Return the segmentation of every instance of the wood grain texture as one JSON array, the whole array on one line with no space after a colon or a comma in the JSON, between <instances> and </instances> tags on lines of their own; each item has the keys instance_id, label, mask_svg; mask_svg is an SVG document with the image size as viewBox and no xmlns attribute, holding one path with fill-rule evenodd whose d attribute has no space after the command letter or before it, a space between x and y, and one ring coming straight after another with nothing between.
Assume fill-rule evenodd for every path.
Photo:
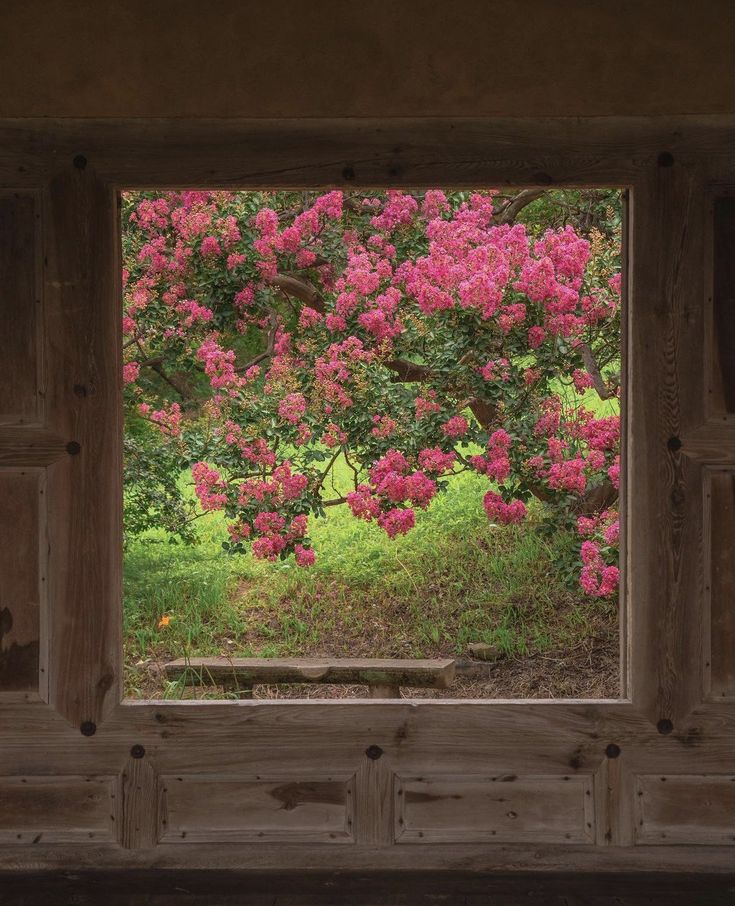
<instances>
[{"instance_id":1,"label":"wood grain texture","mask_svg":"<svg viewBox=\"0 0 735 906\"><path fill-rule=\"evenodd\" d=\"M298 842L353 843L352 827L354 790L351 777L338 778L326 777L310 780L299 777L283 776L277 779L259 776L250 778L234 775L199 774L193 775L165 776L161 778L161 812L160 841L193 844L218 841L227 842L273 843Z\"/></svg>"},{"instance_id":2,"label":"wood grain texture","mask_svg":"<svg viewBox=\"0 0 735 906\"><path fill-rule=\"evenodd\" d=\"M14 192L0 191L0 322L3 326L0 332L0 358L3 363L3 379L0 383L0 424L32 424L38 421L41 410L41 367L42 361L39 328L41 320L41 299L39 282L40 248L40 214L37 194L28 192Z\"/></svg>"},{"instance_id":3,"label":"wood grain texture","mask_svg":"<svg viewBox=\"0 0 735 906\"><path fill-rule=\"evenodd\" d=\"M704 399L704 338L703 334L705 195L702 167L673 160L671 166L656 166L634 193L631 310L629 321L628 408L629 428L625 479L629 504L626 548L632 552L626 591L630 602L631 694L634 703L654 724L669 720L675 728L702 698L701 668L703 620L702 478L700 465L683 455L679 438L701 425Z\"/></svg>"},{"instance_id":4,"label":"wood grain texture","mask_svg":"<svg viewBox=\"0 0 735 906\"><path fill-rule=\"evenodd\" d=\"M735 197L726 197L715 198L712 214L712 256L712 343L711 380L709 406L715 413L735 413Z\"/></svg>"},{"instance_id":5,"label":"wood grain texture","mask_svg":"<svg viewBox=\"0 0 735 906\"><path fill-rule=\"evenodd\" d=\"M120 777L119 792L121 804L119 824L119 838L121 845L127 849L150 849L157 844L159 832L159 797L158 780L155 770L147 759L130 757Z\"/></svg>"},{"instance_id":6,"label":"wood grain texture","mask_svg":"<svg viewBox=\"0 0 735 906\"><path fill-rule=\"evenodd\" d=\"M41 605L45 598L46 571L42 563L43 538L45 534L45 477L42 471L34 469L0 469L0 697L7 692L39 690L39 669L46 671L45 657L41 663Z\"/></svg>"},{"instance_id":7,"label":"wood grain texture","mask_svg":"<svg viewBox=\"0 0 735 906\"><path fill-rule=\"evenodd\" d=\"M301 683L366 684L372 687L396 688L402 686L440 688L448 688L454 679L456 662L452 659L325 658L232 658L220 657L194 657L177 659L166 664L165 671L168 677L196 684L210 684L251 687L255 684Z\"/></svg>"},{"instance_id":8,"label":"wood grain texture","mask_svg":"<svg viewBox=\"0 0 735 906\"><path fill-rule=\"evenodd\" d=\"M705 517L708 521L708 560L709 616L708 650L705 651L709 693L714 698L735 697L735 557L733 553L735 549L735 472L712 471L708 476L706 495L707 504Z\"/></svg>"},{"instance_id":9,"label":"wood grain texture","mask_svg":"<svg viewBox=\"0 0 735 906\"><path fill-rule=\"evenodd\" d=\"M50 429L78 446L48 469L50 565L49 573L51 628L50 661L50 701L75 727L90 721L98 726L119 698L120 670L121 469L120 291L115 198L113 192L97 178L91 168L74 167L70 162L51 182L47 196L45 266L48 362L47 418Z\"/></svg>"},{"instance_id":10,"label":"wood grain texture","mask_svg":"<svg viewBox=\"0 0 735 906\"><path fill-rule=\"evenodd\" d=\"M678 845L633 846L636 776L732 775L735 710L728 700L701 703L705 622L703 470L733 464L733 419L704 422L707 255L704 250L708 182L735 174L735 119L608 120L185 122L0 122L0 185L44 187L45 335L48 374L46 427L0 429L0 461L17 469L33 463L47 467L51 502L52 705L5 700L0 711L0 761L7 776L54 776L72 804L46 807L71 816L84 798L75 778L110 777L117 797L121 769L128 777L128 808L101 837L0 844L0 867L236 868L353 870L470 869L477 871L728 871L732 865L731 845L720 838L725 818L695 819L706 829ZM632 701L466 702L161 702L119 705L120 309L113 187L120 185L284 186L561 184L573 185L632 185L632 253L629 269L627 494L628 603ZM487 844L499 822L454 790L503 773L554 779L577 793L591 786L592 842L563 838L581 811L565 797L550 815L535 813L532 791L520 796L532 832L550 838ZM273 783L302 791L330 779L354 789L351 836L327 839L336 813L299 826L296 818L318 807L314 801L274 810ZM433 834L459 838L395 845L395 773L421 784L452 777L447 799L411 803ZM689 786L675 804L656 798L650 826L655 834L679 808L683 826L693 813ZM95 816L70 819L58 833L103 833ZM182 779L178 804L156 783L154 774ZM78 733L83 719L98 724L92 737ZM145 759L129 759L133 744L145 746ZM264 825L275 838L252 840ZM611 742L622 750L619 758L605 755ZM79 454L66 453L69 441L80 443ZM552 833L543 821L562 822Z\"/></svg>"},{"instance_id":11,"label":"wood grain texture","mask_svg":"<svg viewBox=\"0 0 735 906\"><path fill-rule=\"evenodd\" d=\"M663 150L674 155L679 163L705 159L713 169L731 175L731 149L735 140L735 117L728 116L544 118L514 117L454 117L439 118L223 119L0 119L0 184L9 180L31 186L43 185L81 153L102 179L120 188L161 186L222 187L236 188L291 187L425 186L448 184L464 187L483 185L632 185Z\"/></svg>"},{"instance_id":12,"label":"wood grain texture","mask_svg":"<svg viewBox=\"0 0 735 906\"><path fill-rule=\"evenodd\" d=\"M374 746L367 748L360 759L355 778L354 832L356 842L362 846L391 846L395 841L394 818L394 792L395 778L390 756L386 756L382 749Z\"/></svg>"},{"instance_id":13,"label":"wood grain texture","mask_svg":"<svg viewBox=\"0 0 735 906\"><path fill-rule=\"evenodd\" d=\"M477 842L498 843L518 842L541 843L593 843L595 838L594 802L590 775L536 776L507 773L492 776L442 775L396 778L396 837L398 843Z\"/></svg>"},{"instance_id":14,"label":"wood grain texture","mask_svg":"<svg viewBox=\"0 0 735 906\"><path fill-rule=\"evenodd\" d=\"M726 844L732 846L735 842L735 775L683 775L659 774L637 776L636 781L636 843L666 845L687 844L691 845Z\"/></svg>"},{"instance_id":15,"label":"wood grain texture","mask_svg":"<svg viewBox=\"0 0 735 906\"><path fill-rule=\"evenodd\" d=\"M29 776L0 777L0 844L15 846L33 846L41 844L82 842L91 843L114 840L117 807L116 798L116 785L112 777L86 776Z\"/></svg>"},{"instance_id":16,"label":"wood grain texture","mask_svg":"<svg viewBox=\"0 0 735 906\"><path fill-rule=\"evenodd\" d=\"M8 466L34 467L47 466L67 456L67 441L56 434L43 428L29 427L0 427L0 467Z\"/></svg>"}]
</instances>

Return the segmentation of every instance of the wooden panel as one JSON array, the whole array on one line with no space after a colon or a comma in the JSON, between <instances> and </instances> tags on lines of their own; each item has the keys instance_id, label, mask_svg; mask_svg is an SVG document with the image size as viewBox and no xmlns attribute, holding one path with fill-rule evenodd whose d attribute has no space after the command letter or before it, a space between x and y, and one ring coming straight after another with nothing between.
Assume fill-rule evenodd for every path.
<instances>
[{"instance_id":1,"label":"wooden panel","mask_svg":"<svg viewBox=\"0 0 735 906\"><path fill-rule=\"evenodd\" d=\"M49 188L46 239L46 282L48 353L47 421L50 429L69 442L68 454L48 468L50 560L49 569L51 635L50 658L50 701L73 725L98 724L119 700L121 618L120 613L121 581L121 368L119 251L116 244L117 210L113 191L98 180L90 168L67 161L66 170L54 178Z\"/></svg>"},{"instance_id":2,"label":"wooden panel","mask_svg":"<svg viewBox=\"0 0 735 906\"><path fill-rule=\"evenodd\" d=\"M706 214L704 177L701 167L664 155L633 193L632 233L633 237L631 307L628 329L628 412L629 438L625 476L629 506L626 523L626 548L631 554L627 592L630 603L631 695L634 705L665 733L677 728L702 698L703 572L702 468L683 454L680 440L701 424L704 400L704 241Z\"/></svg>"},{"instance_id":3,"label":"wooden panel","mask_svg":"<svg viewBox=\"0 0 735 906\"><path fill-rule=\"evenodd\" d=\"M699 155L710 163L729 162L728 154L735 141L735 118L695 116L684 118L595 117L581 121L568 118L480 118L312 119L150 119L145 122L109 119L10 119L0 123L0 170L36 186L81 152L102 177L124 187L178 186L247 188L323 186L385 186L450 185L470 187L481 185L626 185L636 182L642 169L663 151L677 155Z\"/></svg>"},{"instance_id":4,"label":"wooden panel","mask_svg":"<svg viewBox=\"0 0 735 906\"><path fill-rule=\"evenodd\" d=\"M247 780L233 776L213 775L184 775L161 777L161 842L193 843L214 841L241 842L267 841L336 843L352 841L353 783L351 779L334 779L304 780L291 778L269 779L256 778Z\"/></svg>"},{"instance_id":5,"label":"wooden panel","mask_svg":"<svg viewBox=\"0 0 735 906\"><path fill-rule=\"evenodd\" d=\"M518 842L591 843L594 839L594 809L591 777L587 775L561 776L519 776L510 773L491 777L452 775L396 778L396 839L400 843L437 842Z\"/></svg>"},{"instance_id":6,"label":"wooden panel","mask_svg":"<svg viewBox=\"0 0 735 906\"><path fill-rule=\"evenodd\" d=\"M711 844L735 844L735 775L640 775L636 781L636 793L635 814L637 843L665 845L678 844L704 845Z\"/></svg>"},{"instance_id":7,"label":"wooden panel","mask_svg":"<svg viewBox=\"0 0 735 906\"><path fill-rule=\"evenodd\" d=\"M33 449L49 467L53 498L54 709L4 701L0 723L0 761L7 773L114 775L127 797L124 829L104 840L76 837L64 848L45 836L36 845L0 848L0 865L7 867L137 866L251 868L406 869L418 863L414 846L390 846L394 831L393 770L419 785L437 784L447 798L414 801L409 810L427 868L484 870L729 869L732 851L716 839L706 845L627 846L633 831L634 774L731 771L735 714L727 701L701 707L703 582L701 464L689 461L690 439L701 460L718 462L729 443L726 433L700 435L705 378L703 347L705 166L732 175L733 123L597 121L583 122L462 122L226 123L17 123L0 125L0 164L7 180L22 166L28 185L52 178L44 221L50 364L47 431L42 449L0 432L0 452L7 466ZM114 231L116 212L107 180L125 184L254 185L485 184L633 184L632 341L629 472L632 579L632 704L588 702L377 703L183 702L116 707L118 640L119 460L119 308ZM492 812L491 774L506 767L518 774L510 816ZM68 793L68 832L78 833L79 778L59 777ZM134 742L167 778L159 801L152 766L126 761ZM90 740L77 732L81 719L104 723ZM301 789L300 798L274 801L273 790L284 787ZM379 759L359 761L373 744L385 751ZM340 796L313 786L332 783L344 792ZM622 754L602 765L612 742ZM69 441L80 443L76 456L66 451ZM678 825L678 817L650 818ZM160 832L165 840L148 849Z\"/></svg>"},{"instance_id":8,"label":"wooden panel","mask_svg":"<svg viewBox=\"0 0 735 906\"><path fill-rule=\"evenodd\" d=\"M155 846L159 832L158 809L158 793L157 778L153 767L144 758L131 758L122 774L120 785L122 803L121 808L121 818L119 830L121 844L127 849L146 849Z\"/></svg>"},{"instance_id":9,"label":"wooden panel","mask_svg":"<svg viewBox=\"0 0 735 906\"><path fill-rule=\"evenodd\" d=\"M44 476L40 470L0 469L0 693L39 690L42 585L46 583L40 567L41 536L45 529Z\"/></svg>"},{"instance_id":10,"label":"wooden panel","mask_svg":"<svg viewBox=\"0 0 735 906\"><path fill-rule=\"evenodd\" d=\"M394 791L395 775L391 767L389 760L380 747L372 746L367 749L355 776L354 795L354 832L356 843L367 846L384 846L394 843Z\"/></svg>"},{"instance_id":11,"label":"wooden panel","mask_svg":"<svg viewBox=\"0 0 735 906\"><path fill-rule=\"evenodd\" d=\"M735 197L723 197L715 200L713 215L713 276L712 299L712 369L710 395L710 405L713 411L735 413Z\"/></svg>"},{"instance_id":12,"label":"wooden panel","mask_svg":"<svg viewBox=\"0 0 735 906\"><path fill-rule=\"evenodd\" d=\"M735 697L735 472L712 472L709 476L707 493L708 515L710 611L709 652L708 664L709 672L709 693L714 697Z\"/></svg>"},{"instance_id":13,"label":"wooden panel","mask_svg":"<svg viewBox=\"0 0 735 906\"><path fill-rule=\"evenodd\" d=\"M38 263L40 259L38 220L40 216L36 199L32 194L0 192L0 325L0 359L3 364L3 378L0 382L0 424L20 424L37 422L39 412L39 376L40 360L38 334L40 318L40 303L38 273Z\"/></svg>"},{"instance_id":14,"label":"wooden panel","mask_svg":"<svg viewBox=\"0 0 735 906\"><path fill-rule=\"evenodd\" d=\"M59 843L114 841L117 816L117 801L115 778L103 776L90 777L74 776L18 776L14 777L0 777L0 843L19 845Z\"/></svg>"}]
</instances>

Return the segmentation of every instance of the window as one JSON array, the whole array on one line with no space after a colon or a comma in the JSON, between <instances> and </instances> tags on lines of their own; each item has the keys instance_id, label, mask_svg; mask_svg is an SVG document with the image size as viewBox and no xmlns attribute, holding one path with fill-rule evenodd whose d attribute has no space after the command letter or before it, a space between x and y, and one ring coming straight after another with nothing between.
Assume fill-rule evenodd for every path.
<instances>
[{"instance_id":1,"label":"window","mask_svg":"<svg viewBox=\"0 0 735 906\"><path fill-rule=\"evenodd\" d=\"M121 196L125 410L125 605L126 688L130 697L294 697L615 698L620 694L618 593L623 193L619 189L429 190L129 191Z\"/></svg>"}]
</instances>

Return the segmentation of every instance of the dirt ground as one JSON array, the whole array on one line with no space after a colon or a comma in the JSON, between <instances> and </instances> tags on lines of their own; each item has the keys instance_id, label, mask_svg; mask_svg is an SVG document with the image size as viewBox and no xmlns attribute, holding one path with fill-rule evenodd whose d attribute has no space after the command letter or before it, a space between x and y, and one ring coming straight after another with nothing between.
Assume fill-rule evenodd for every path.
<instances>
[{"instance_id":1,"label":"dirt ground","mask_svg":"<svg viewBox=\"0 0 735 906\"><path fill-rule=\"evenodd\" d=\"M612 626L609 633L586 640L571 651L548 652L522 657L501 657L493 663L475 662L484 674L481 678L458 676L450 688L441 690L402 688L400 697L408 699L442 698L447 699L540 699L556 698L607 699L620 697L619 641L618 632ZM256 685L252 697L256 699L342 699L368 698L367 686L315 684L286 684L277 686ZM136 669L136 685L138 696L147 699L162 698L165 685L164 660L139 665ZM172 697L193 698L232 698L233 694L215 686L203 687L192 686L177 691Z\"/></svg>"}]
</instances>

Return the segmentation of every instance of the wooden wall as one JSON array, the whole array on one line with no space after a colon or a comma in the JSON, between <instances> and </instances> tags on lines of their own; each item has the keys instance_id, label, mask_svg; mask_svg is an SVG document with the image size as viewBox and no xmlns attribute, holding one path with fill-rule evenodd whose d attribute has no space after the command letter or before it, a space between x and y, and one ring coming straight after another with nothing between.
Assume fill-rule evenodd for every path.
<instances>
[{"instance_id":1,"label":"wooden wall","mask_svg":"<svg viewBox=\"0 0 735 906\"><path fill-rule=\"evenodd\" d=\"M735 68L731 59L735 9L730 0L502 0L372 0L368 3L322 0L310 4L295 0L155 0L5 0L0 11L0 116L131 117L135 116L224 117L588 116L735 113Z\"/></svg>"},{"instance_id":2,"label":"wooden wall","mask_svg":"<svg viewBox=\"0 0 735 906\"><path fill-rule=\"evenodd\" d=\"M0 868L106 867L408 870L416 867L494 871L728 871L735 851L735 734L733 580L735 434L728 313L735 298L732 263L735 246L735 118L699 117L670 119L309 121L21 120L0 124L0 310L7 328L0 332L0 353L14 373L0 396ZM617 701L482 701L121 703L120 484L121 410L118 188L133 185L622 185L631 188L625 348L625 544L624 695Z\"/></svg>"}]
</instances>

